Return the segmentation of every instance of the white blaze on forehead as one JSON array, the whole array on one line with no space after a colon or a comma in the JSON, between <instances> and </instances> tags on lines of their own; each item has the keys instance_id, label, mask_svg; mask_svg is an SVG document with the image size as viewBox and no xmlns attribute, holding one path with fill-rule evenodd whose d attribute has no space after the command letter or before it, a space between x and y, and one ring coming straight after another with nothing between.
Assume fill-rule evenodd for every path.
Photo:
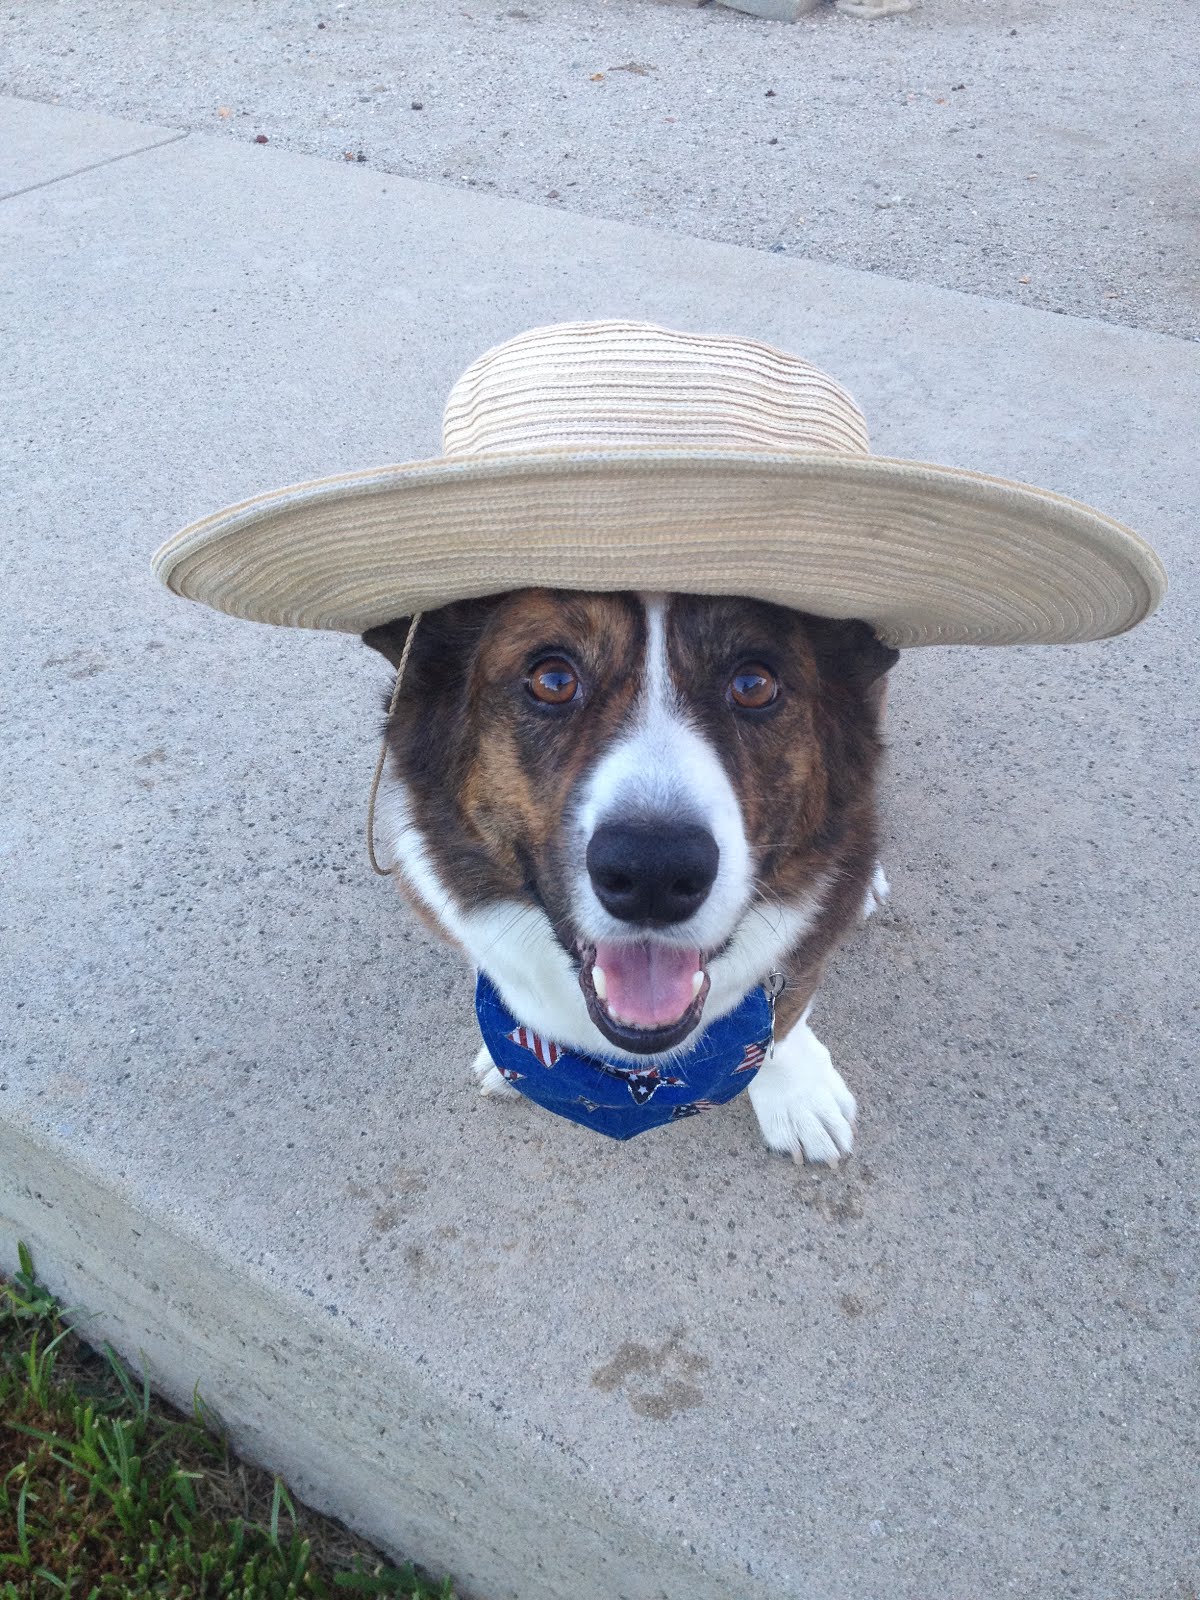
<instances>
[{"instance_id":1,"label":"white blaze on forehead","mask_svg":"<svg viewBox=\"0 0 1200 1600\"><path fill-rule=\"evenodd\" d=\"M575 836L580 854L575 907L581 934L591 940L630 938L631 927L606 913L592 889L584 860L588 841L600 825L629 821L670 824L698 824L709 829L720 851L717 877L703 906L687 921L657 935L666 942L713 950L729 937L750 896L751 856L738 799L717 749L694 725L672 682L667 633L667 598L652 596L643 598L646 621L646 647L641 674L641 686L628 727L600 759L584 786L576 813Z\"/></svg>"},{"instance_id":2,"label":"white blaze on forehead","mask_svg":"<svg viewBox=\"0 0 1200 1600\"><path fill-rule=\"evenodd\" d=\"M661 597L643 599L647 628L647 643L643 671L643 687L639 702L643 712L657 708L669 709L674 704L675 696L670 677L666 623L666 600Z\"/></svg>"}]
</instances>

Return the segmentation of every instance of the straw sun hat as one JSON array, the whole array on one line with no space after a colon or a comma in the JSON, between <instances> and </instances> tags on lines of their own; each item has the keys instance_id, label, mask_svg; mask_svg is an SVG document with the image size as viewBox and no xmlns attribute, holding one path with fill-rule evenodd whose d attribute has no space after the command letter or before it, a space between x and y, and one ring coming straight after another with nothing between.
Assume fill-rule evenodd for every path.
<instances>
[{"instance_id":1,"label":"straw sun hat","mask_svg":"<svg viewBox=\"0 0 1200 1600\"><path fill-rule=\"evenodd\" d=\"M449 392L440 458L337 475L273 491L212 515L175 535L153 557L154 571L175 593L262 623L356 632L457 600L531 586L743 595L831 617L865 619L889 645L1067 643L1118 635L1151 614L1165 592L1165 574L1153 550L1134 532L1096 510L1048 491L968 471L871 455L863 413L838 382L793 355L748 339L680 333L626 320L564 324L532 330L495 347L473 363Z\"/></svg>"}]
</instances>

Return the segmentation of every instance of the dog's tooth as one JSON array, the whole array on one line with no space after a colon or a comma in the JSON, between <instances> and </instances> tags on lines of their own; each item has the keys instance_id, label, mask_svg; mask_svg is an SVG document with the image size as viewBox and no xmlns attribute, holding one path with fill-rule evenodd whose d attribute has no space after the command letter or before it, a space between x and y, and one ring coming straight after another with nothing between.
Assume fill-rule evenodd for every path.
<instances>
[{"instance_id":1,"label":"dog's tooth","mask_svg":"<svg viewBox=\"0 0 1200 1600\"><path fill-rule=\"evenodd\" d=\"M606 975L603 969L594 965L592 969L592 980L595 994L599 1000L603 1001L607 1000L607 982Z\"/></svg>"},{"instance_id":2,"label":"dog's tooth","mask_svg":"<svg viewBox=\"0 0 1200 1600\"><path fill-rule=\"evenodd\" d=\"M692 992L693 998L698 995L704 980L704 975L701 970L697 970L693 975L692 980Z\"/></svg>"}]
</instances>

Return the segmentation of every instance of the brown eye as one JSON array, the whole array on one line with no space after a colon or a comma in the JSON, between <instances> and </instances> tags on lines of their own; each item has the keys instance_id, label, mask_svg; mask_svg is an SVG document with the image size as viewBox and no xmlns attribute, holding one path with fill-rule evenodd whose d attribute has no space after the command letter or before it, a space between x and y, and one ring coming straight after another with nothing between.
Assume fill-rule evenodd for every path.
<instances>
[{"instance_id":1,"label":"brown eye","mask_svg":"<svg viewBox=\"0 0 1200 1600\"><path fill-rule=\"evenodd\" d=\"M567 660L557 657L549 657L537 664L531 671L526 681L526 687L533 698L542 704L556 706L568 704L577 697L580 691L579 681L575 670Z\"/></svg>"},{"instance_id":2,"label":"brown eye","mask_svg":"<svg viewBox=\"0 0 1200 1600\"><path fill-rule=\"evenodd\" d=\"M750 710L760 710L772 704L778 698L779 688L777 680L768 668L759 663L749 663L740 667L730 680L726 697L735 706Z\"/></svg>"}]
</instances>

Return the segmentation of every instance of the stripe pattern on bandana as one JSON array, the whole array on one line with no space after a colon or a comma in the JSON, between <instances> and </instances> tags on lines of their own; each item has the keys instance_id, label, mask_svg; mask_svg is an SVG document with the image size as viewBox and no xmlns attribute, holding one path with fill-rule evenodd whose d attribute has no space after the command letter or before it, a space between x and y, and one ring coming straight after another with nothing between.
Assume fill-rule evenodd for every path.
<instances>
[{"instance_id":1,"label":"stripe pattern on bandana","mask_svg":"<svg viewBox=\"0 0 1200 1600\"><path fill-rule=\"evenodd\" d=\"M734 1011L710 1024L687 1051L658 1065L642 1067L628 1060L612 1061L578 1053L545 1038L516 1020L486 975L478 974L475 1006L483 1039L501 1076L522 1094L549 1111L621 1141L725 1104L746 1088L764 1062L772 1041L773 1007L765 989L755 988Z\"/></svg>"}]
</instances>

